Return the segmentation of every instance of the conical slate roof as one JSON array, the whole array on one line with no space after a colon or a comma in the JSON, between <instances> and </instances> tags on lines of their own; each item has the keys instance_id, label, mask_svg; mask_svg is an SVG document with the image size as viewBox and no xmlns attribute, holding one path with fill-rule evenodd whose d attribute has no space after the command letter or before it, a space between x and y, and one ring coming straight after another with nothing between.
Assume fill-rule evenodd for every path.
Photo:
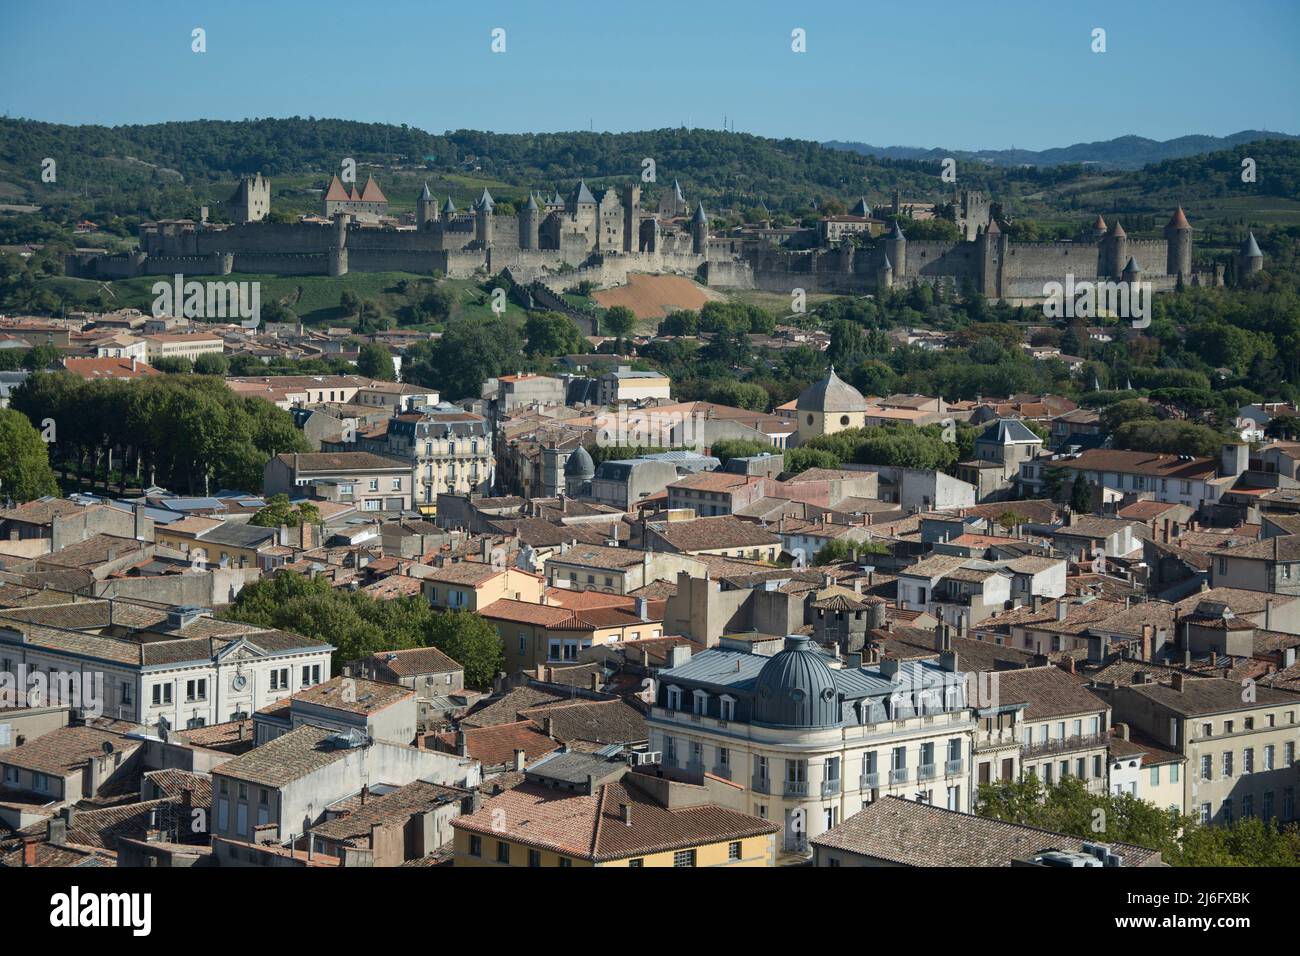
<instances>
[{"instance_id":1,"label":"conical slate roof","mask_svg":"<svg viewBox=\"0 0 1300 956\"><path fill-rule=\"evenodd\" d=\"M707 216L705 213L702 202L697 205L696 210L692 218L692 222L703 223L707 223Z\"/></svg>"},{"instance_id":2,"label":"conical slate roof","mask_svg":"<svg viewBox=\"0 0 1300 956\"><path fill-rule=\"evenodd\" d=\"M891 262L887 254L884 254L883 269L887 270L892 271L893 267Z\"/></svg>"},{"instance_id":3,"label":"conical slate roof","mask_svg":"<svg viewBox=\"0 0 1300 956\"><path fill-rule=\"evenodd\" d=\"M442 212L445 214L457 212L453 202L450 193L442 208Z\"/></svg>"},{"instance_id":4,"label":"conical slate roof","mask_svg":"<svg viewBox=\"0 0 1300 956\"><path fill-rule=\"evenodd\" d=\"M839 693L831 669L817 651L810 637L790 634L785 640L784 649L772 657L760 670L754 685L753 723L770 726L793 728L828 728L840 723Z\"/></svg>"},{"instance_id":5,"label":"conical slate roof","mask_svg":"<svg viewBox=\"0 0 1300 956\"><path fill-rule=\"evenodd\" d=\"M1190 230L1191 228L1186 218L1183 208L1179 206L1168 224L1166 228L1177 230Z\"/></svg>"},{"instance_id":6,"label":"conical slate roof","mask_svg":"<svg viewBox=\"0 0 1300 956\"><path fill-rule=\"evenodd\" d=\"M427 183L425 181L420 198L419 196L420 201L427 202L433 199L433 197Z\"/></svg>"},{"instance_id":7,"label":"conical slate roof","mask_svg":"<svg viewBox=\"0 0 1300 956\"><path fill-rule=\"evenodd\" d=\"M575 204L595 204L596 200L586 185L584 181L580 181L575 190Z\"/></svg>"},{"instance_id":8,"label":"conical slate roof","mask_svg":"<svg viewBox=\"0 0 1300 956\"><path fill-rule=\"evenodd\" d=\"M1134 256L1130 256L1123 270L1123 273L1127 274L1129 273L1136 274L1142 271Z\"/></svg>"},{"instance_id":9,"label":"conical slate roof","mask_svg":"<svg viewBox=\"0 0 1300 956\"><path fill-rule=\"evenodd\" d=\"M850 211L851 215L867 218L871 217L871 210L864 197L860 197L857 203Z\"/></svg>"},{"instance_id":10,"label":"conical slate roof","mask_svg":"<svg viewBox=\"0 0 1300 956\"><path fill-rule=\"evenodd\" d=\"M1252 232L1250 232L1246 240L1242 243L1241 255L1246 258L1262 258L1262 253Z\"/></svg>"},{"instance_id":11,"label":"conical slate roof","mask_svg":"<svg viewBox=\"0 0 1300 956\"><path fill-rule=\"evenodd\" d=\"M580 445L567 459L564 468L564 474L566 478L574 478L589 479L594 476L595 468L593 460L585 448Z\"/></svg>"},{"instance_id":12,"label":"conical slate roof","mask_svg":"<svg viewBox=\"0 0 1300 956\"><path fill-rule=\"evenodd\" d=\"M893 232L891 233L890 238L894 240L907 240L901 228L899 221L895 219Z\"/></svg>"},{"instance_id":13,"label":"conical slate roof","mask_svg":"<svg viewBox=\"0 0 1300 956\"><path fill-rule=\"evenodd\" d=\"M488 190L485 187L478 203L479 208L491 212L493 209L495 204Z\"/></svg>"},{"instance_id":14,"label":"conical slate roof","mask_svg":"<svg viewBox=\"0 0 1300 956\"><path fill-rule=\"evenodd\" d=\"M810 386L799 395L796 404L796 409L828 413L855 412L866 411L867 403L863 396L852 386L841 380L836 374L832 366L826 377Z\"/></svg>"},{"instance_id":15,"label":"conical slate roof","mask_svg":"<svg viewBox=\"0 0 1300 956\"><path fill-rule=\"evenodd\" d=\"M528 210L533 211L537 211L539 207L533 194L530 192L527 203L525 207Z\"/></svg>"},{"instance_id":16,"label":"conical slate roof","mask_svg":"<svg viewBox=\"0 0 1300 956\"><path fill-rule=\"evenodd\" d=\"M681 202L685 201L683 193L679 183L677 179L674 179L673 187L674 189L674 197L676 201Z\"/></svg>"}]
</instances>

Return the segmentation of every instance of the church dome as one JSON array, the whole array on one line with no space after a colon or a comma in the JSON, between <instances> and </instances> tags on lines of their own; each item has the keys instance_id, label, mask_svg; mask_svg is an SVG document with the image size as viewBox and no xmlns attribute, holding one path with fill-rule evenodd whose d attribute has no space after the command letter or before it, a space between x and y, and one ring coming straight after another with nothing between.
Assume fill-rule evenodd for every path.
<instances>
[{"instance_id":1,"label":"church dome","mask_svg":"<svg viewBox=\"0 0 1300 956\"><path fill-rule=\"evenodd\" d=\"M775 727L810 729L832 727L840 722L838 693L831 670L808 637L792 635L786 638L784 649L764 664L756 679L754 688L753 723Z\"/></svg>"},{"instance_id":2,"label":"church dome","mask_svg":"<svg viewBox=\"0 0 1300 956\"><path fill-rule=\"evenodd\" d=\"M595 468L593 460L585 447L579 446L566 460L564 468L564 474L566 478L575 478L588 479L592 478L595 472Z\"/></svg>"},{"instance_id":3,"label":"church dome","mask_svg":"<svg viewBox=\"0 0 1300 956\"><path fill-rule=\"evenodd\" d=\"M836 376L833 365L827 377L811 385L798 396L796 407L799 411L836 412L862 412L867 410L867 403L859 391Z\"/></svg>"}]
</instances>

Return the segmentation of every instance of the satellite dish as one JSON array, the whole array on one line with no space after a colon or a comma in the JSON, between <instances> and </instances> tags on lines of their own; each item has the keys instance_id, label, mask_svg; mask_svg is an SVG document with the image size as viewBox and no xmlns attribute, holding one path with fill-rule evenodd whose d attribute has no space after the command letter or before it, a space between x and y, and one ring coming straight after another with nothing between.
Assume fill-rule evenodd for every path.
<instances>
[{"instance_id":1,"label":"satellite dish","mask_svg":"<svg viewBox=\"0 0 1300 956\"><path fill-rule=\"evenodd\" d=\"M111 755L114 749L111 741L106 740L101 743L101 750L106 755Z\"/></svg>"}]
</instances>

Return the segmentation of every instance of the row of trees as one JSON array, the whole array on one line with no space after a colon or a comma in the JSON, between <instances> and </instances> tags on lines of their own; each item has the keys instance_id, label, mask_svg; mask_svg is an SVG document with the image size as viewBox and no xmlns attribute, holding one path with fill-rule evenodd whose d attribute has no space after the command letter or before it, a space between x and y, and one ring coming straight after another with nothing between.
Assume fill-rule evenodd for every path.
<instances>
[{"instance_id":1,"label":"row of trees","mask_svg":"<svg viewBox=\"0 0 1300 956\"><path fill-rule=\"evenodd\" d=\"M464 666L466 685L486 689L504 664L503 648L495 628L475 612L437 612L422 598L410 597L380 600L363 593L337 590L323 577L312 578L282 570L245 587L223 615L229 619L268 628L284 629L328 642L336 648L333 658L336 673L346 663L380 651L433 646Z\"/></svg>"},{"instance_id":2,"label":"row of trees","mask_svg":"<svg viewBox=\"0 0 1300 956\"><path fill-rule=\"evenodd\" d=\"M194 493L206 493L218 486L260 490L265 462L276 454L308 451L307 443L287 412L260 398L236 396L220 379L201 376L159 376L135 380L84 380L63 371L35 373L12 394L11 407L23 413L47 438L53 465L80 488L84 480L108 489L114 476L120 494L129 486L164 485Z\"/></svg>"},{"instance_id":3,"label":"row of trees","mask_svg":"<svg viewBox=\"0 0 1300 956\"><path fill-rule=\"evenodd\" d=\"M978 813L982 816L1059 832L1090 840L1126 843L1160 851L1164 861L1176 866L1244 866L1259 867L1300 866L1300 827L1293 823L1280 826L1256 817L1240 819L1229 825L1203 827L1195 818L1162 808L1129 794L1091 793L1078 777L1065 777L1056 785L1045 786L1032 774L1022 781L980 785Z\"/></svg>"}]
</instances>

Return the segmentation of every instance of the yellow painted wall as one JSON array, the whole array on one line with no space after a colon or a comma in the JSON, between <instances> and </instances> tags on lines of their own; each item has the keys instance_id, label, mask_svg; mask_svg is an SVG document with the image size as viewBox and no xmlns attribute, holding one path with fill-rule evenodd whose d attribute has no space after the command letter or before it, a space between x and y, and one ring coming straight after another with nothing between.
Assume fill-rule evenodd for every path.
<instances>
[{"instance_id":1,"label":"yellow painted wall","mask_svg":"<svg viewBox=\"0 0 1300 956\"><path fill-rule=\"evenodd\" d=\"M774 865L774 838L766 835L742 839L741 860L728 861L728 850L731 840L697 846L696 867L725 866L761 867ZM482 835L482 857L474 857L469 854L470 833L457 828L454 843L455 851L454 866L493 867L499 866L528 867L528 845L506 840L511 846L510 864L497 864L497 845L499 837ZM673 867L674 851L641 856L646 867ZM593 864L590 860L569 856L572 866L628 867L633 857ZM558 867L562 855L550 850L541 850L541 867Z\"/></svg>"}]
</instances>

